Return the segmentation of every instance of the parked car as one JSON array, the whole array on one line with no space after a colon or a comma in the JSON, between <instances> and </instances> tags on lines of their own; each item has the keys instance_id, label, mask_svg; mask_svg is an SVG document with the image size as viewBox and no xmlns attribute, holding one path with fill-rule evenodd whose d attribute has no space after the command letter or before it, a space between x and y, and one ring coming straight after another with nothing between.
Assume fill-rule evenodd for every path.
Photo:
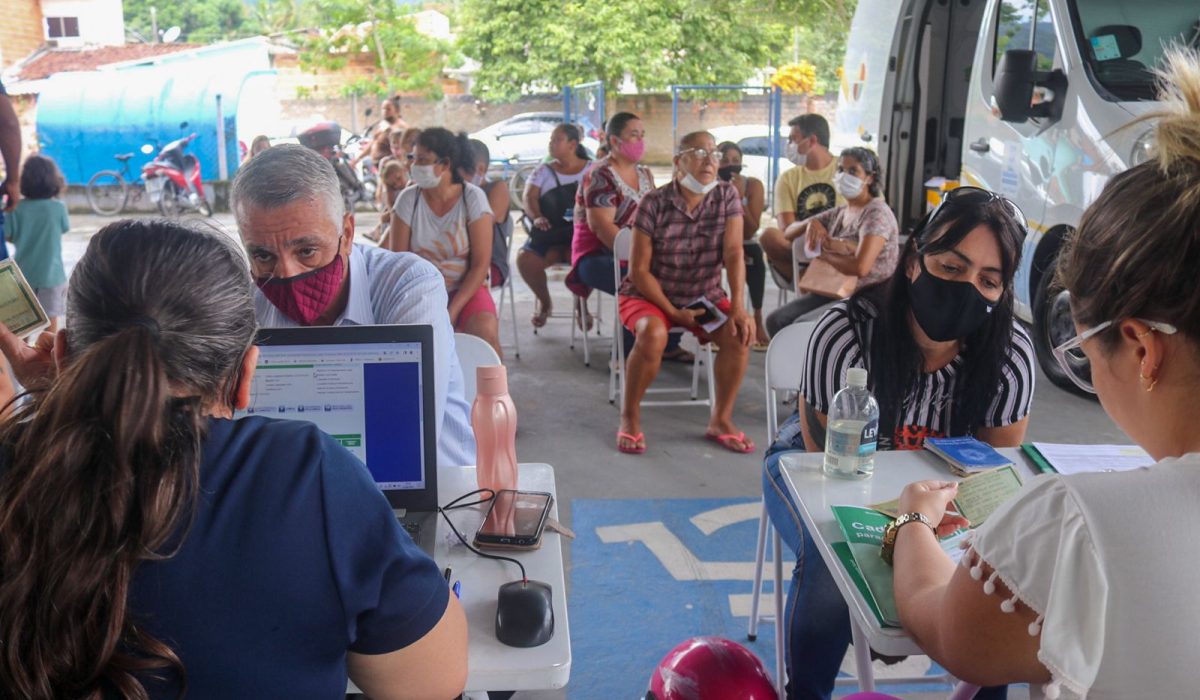
<instances>
[{"instance_id":1,"label":"parked car","mask_svg":"<svg viewBox=\"0 0 1200 700\"><path fill-rule=\"evenodd\" d=\"M563 112L530 112L515 115L471 134L471 138L478 139L488 146L493 161L506 161L533 162L540 161L546 157L550 135L556 126L563 122ZM583 145L593 154L600 144L597 139L598 125L589 124L585 118L580 124L584 131Z\"/></svg>"}]
</instances>

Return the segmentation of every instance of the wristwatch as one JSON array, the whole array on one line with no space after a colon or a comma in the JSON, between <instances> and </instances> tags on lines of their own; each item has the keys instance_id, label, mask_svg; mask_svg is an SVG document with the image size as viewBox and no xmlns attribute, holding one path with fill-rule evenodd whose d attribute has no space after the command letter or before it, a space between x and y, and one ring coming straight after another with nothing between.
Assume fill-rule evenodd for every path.
<instances>
[{"instance_id":1,"label":"wristwatch","mask_svg":"<svg viewBox=\"0 0 1200 700\"><path fill-rule=\"evenodd\" d=\"M910 512L900 516L885 526L880 556L888 565L892 565L895 545L899 529L903 526L912 522L920 522L926 525L936 535L936 528L926 515L919 512Z\"/></svg>"}]
</instances>

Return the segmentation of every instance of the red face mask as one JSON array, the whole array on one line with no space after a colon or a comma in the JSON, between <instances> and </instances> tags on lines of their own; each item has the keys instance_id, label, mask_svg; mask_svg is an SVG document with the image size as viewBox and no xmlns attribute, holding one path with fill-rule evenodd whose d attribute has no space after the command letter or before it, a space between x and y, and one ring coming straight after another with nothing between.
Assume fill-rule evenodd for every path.
<instances>
[{"instance_id":1,"label":"red face mask","mask_svg":"<svg viewBox=\"0 0 1200 700\"><path fill-rule=\"evenodd\" d=\"M322 268L288 278L272 278L256 279L256 284L267 299L287 317L305 326L311 325L329 306L338 292L345 274L345 265L340 252L331 262Z\"/></svg>"}]
</instances>

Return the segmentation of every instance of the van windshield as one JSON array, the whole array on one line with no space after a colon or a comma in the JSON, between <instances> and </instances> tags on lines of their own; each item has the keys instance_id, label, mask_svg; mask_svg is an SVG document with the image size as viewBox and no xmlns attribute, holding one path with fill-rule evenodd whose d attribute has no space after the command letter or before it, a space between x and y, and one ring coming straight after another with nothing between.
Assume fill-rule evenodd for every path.
<instances>
[{"instance_id":1,"label":"van windshield","mask_svg":"<svg viewBox=\"0 0 1200 700\"><path fill-rule=\"evenodd\" d=\"M1156 99L1154 70L1158 67L1165 49L1173 45L1200 47L1200 7L1195 0L1087 0L1083 2L1071 2L1072 15L1085 62L1096 82L1110 93L1113 99L1131 101Z\"/></svg>"}]
</instances>

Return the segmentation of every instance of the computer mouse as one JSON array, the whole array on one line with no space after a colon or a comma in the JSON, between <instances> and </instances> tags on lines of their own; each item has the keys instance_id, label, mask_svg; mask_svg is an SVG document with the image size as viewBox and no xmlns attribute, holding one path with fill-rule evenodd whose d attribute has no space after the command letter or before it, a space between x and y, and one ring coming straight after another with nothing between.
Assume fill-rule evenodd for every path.
<instances>
[{"instance_id":1,"label":"computer mouse","mask_svg":"<svg viewBox=\"0 0 1200 700\"><path fill-rule=\"evenodd\" d=\"M531 580L505 583L499 589L495 629L498 640L509 646L524 648L540 646L548 641L554 635L554 618L551 586L543 582Z\"/></svg>"}]
</instances>

